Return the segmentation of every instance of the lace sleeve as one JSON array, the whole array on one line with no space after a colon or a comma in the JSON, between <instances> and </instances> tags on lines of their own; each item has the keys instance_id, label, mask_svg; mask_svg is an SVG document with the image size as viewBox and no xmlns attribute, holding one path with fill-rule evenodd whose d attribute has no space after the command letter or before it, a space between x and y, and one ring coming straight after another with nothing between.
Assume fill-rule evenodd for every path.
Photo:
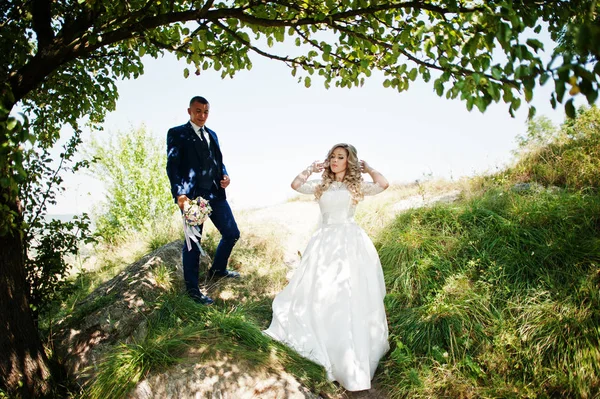
<instances>
[{"instance_id":1,"label":"lace sleeve","mask_svg":"<svg viewBox=\"0 0 600 399\"><path fill-rule=\"evenodd\" d=\"M320 180L310 180L306 182L295 191L297 191L304 194L314 194L316 190L316 189L321 182Z\"/></svg>"},{"instance_id":2,"label":"lace sleeve","mask_svg":"<svg viewBox=\"0 0 600 399\"><path fill-rule=\"evenodd\" d=\"M378 194L384 191L384 188L383 188L376 183L372 182L363 182L362 185L363 194L366 196L370 196Z\"/></svg>"}]
</instances>

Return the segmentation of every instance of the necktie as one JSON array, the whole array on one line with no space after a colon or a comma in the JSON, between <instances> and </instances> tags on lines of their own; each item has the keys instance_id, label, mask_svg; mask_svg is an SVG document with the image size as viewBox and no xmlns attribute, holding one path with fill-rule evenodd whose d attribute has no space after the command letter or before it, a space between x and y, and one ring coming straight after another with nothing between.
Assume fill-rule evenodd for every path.
<instances>
[{"instance_id":1,"label":"necktie","mask_svg":"<svg viewBox=\"0 0 600 399\"><path fill-rule=\"evenodd\" d=\"M203 144L204 145L206 145L211 156L212 158L213 154L206 136L208 133L207 131L206 133L204 127L200 127L200 128L198 131L198 133L200 137ZM214 158L213 161L214 163Z\"/></svg>"},{"instance_id":2,"label":"necktie","mask_svg":"<svg viewBox=\"0 0 600 399\"><path fill-rule=\"evenodd\" d=\"M202 141L208 144L206 137L204 133L204 129L205 128L201 127L200 128L198 131L200 137Z\"/></svg>"},{"instance_id":3,"label":"necktie","mask_svg":"<svg viewBox=\"0 0 600 399\"><path fill-rule=\"evenodd\" d=\"M199 131L198 132L203 143L204 144L208 147L208 152L209 150L210 157L216 168L218 166L217 162L213 155L213 151L212 151L205 135L204 127L200 127ZM219 182L217 180L213 180L213 184L218 190L219 186ZM205 133L208 134L208 132Z\"/></svg>"}]
</instances>

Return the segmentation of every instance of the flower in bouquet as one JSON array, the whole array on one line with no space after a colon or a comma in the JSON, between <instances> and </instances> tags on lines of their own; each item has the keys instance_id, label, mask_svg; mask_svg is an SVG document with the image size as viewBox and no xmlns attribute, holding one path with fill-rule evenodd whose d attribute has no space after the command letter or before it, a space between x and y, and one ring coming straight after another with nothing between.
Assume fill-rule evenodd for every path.
<instances>
[{"instance_id":1,"label":"flower in bouquet","mask_svg":"<svg viewBox=\"0 0 600 399\"><path fill-rule=\"evenodd\" d=\"M201 197L196 198L198 199L188 200L184 205L184 209L183 213L186 223L191 226L198 226L203 224L211 213L212 209L208 201Z\"/></svg>"},{"instance_id":2,"label":"flower in bouquet","mask_svg":"<svg viewBox=\"0 0 600 399\"><path fill-rule=\"evenodd\" d=\"M193 241L198 247L202 255L205 256L205 253L201 247L199 240L201 237L201 231L200 226L204 223L211 213L212 209L208 201L201 197L192 200L188 200L184 205L183 213L182 217L186 243L189 251L192 247L191 241Z\"/></svg>"}]
</instances>

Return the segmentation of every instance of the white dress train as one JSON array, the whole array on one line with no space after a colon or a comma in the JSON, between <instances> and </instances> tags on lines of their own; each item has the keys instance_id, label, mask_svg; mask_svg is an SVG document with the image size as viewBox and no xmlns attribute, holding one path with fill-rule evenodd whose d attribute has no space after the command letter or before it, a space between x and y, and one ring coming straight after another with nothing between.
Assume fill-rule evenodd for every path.
<instances>
[{"instance_id":1,"label":"white dress train","mask_svg":"<svg viewBox=\"0 0 600 399\"><path fill-rule=\"evenodd\" d=\"M355 206L345 185L335 181L319 200L322 221L321 225L311 238L302 256L301 262L286 287L275 298L273 304L273 319L265 333L277 340L286 344L303 356L325 367L329 379L337 381L348 391L368 390L380 359L388 350L388 327L383 301L385 294L385 286L380 261L373 243L364 231L354 221ZM297 190L303 193L313 194L320 181L311 179ZM364 195L374 195L384 190L376 184L363 182Z\"/></svg>"}]
</instances>

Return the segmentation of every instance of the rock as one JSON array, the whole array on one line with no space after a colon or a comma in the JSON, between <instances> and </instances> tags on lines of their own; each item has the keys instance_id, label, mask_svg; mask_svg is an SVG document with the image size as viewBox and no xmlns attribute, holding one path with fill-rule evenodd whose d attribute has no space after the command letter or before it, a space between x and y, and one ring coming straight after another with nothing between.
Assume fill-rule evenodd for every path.
<instances>
[{"instance_id":1,"label":"rock","mask_svg":"<svg viewBox=\"0 0 600 399\"><path fill-rule=\"evenodd\" d=\"M511 190L515 192L526 192L539 193L543 191L544 191L544 186L536 182L532 182L530 183L517 183L512 186Z\"/></svg>"},{"instance_id":2,"label":"rock","mask_svg":"<svg viewBox=\"0 0 600 399\"><path fill-rule=\"evenodd\" d=\"M320 398L300 385L292 376L282 371L275 373L263 370L257 370L242 362L232 359L224 358L219 361L208 364L204 363L194 363L192 358L188 358L186 362L170 368L162 373L153 375L142 381L130 395L129 399L199 398L240 399L252 398L270 399L284 398L289 399L315 399Z\"/></svg>"},{"instance_id":3,"label":"rock","mask_svg":"<svg viewBox=\"0 0 600 399\"><path fill-rule=\"evenodd\" d=\"M517 183L512 186L512 190L516 192L520 192L527 191L530 189L530 183Z\"/></svg>"},{"instance_id":4,"label":"rock","mask_svg":"<svg viewBox=\"0 0 600 399\"><path fill-rule=\"evenodd\" d=\"M102 357L116 342L130 342L143 340L147 332L146 319L151 310L148 304L167 290L156 283L153 271L162 264L171 271L178 289L182 289L181 240L166 245L147 255L125 268L122 272L93 291L87 298L76 304L75 310L70 317L58 324L58 328L53 338L56 352L65 362L68 373L81 385L94 374L94 367L90 367L98 364Z\"/></svg>"}]
</instances>

